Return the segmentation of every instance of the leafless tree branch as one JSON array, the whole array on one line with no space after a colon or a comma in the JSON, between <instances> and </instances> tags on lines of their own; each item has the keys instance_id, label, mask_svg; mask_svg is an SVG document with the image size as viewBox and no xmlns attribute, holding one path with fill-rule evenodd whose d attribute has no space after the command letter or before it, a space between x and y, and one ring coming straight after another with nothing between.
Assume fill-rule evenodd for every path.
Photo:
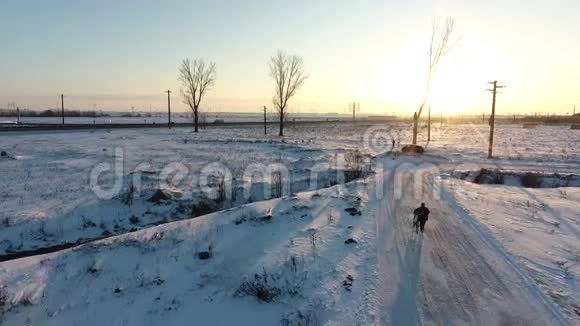
<instances>
[{"instance_id":1,"label":"leafless tree branch","mask_svg":"<svg viewBox=\"0 0 580 326\"><path fill-rule=\"evenodd\" d=\"M302 57L295 55L288 55L281 51L278 51L275 55L271 57L269 64L270 76L275 80L275 94L273 98L273 103L276 108L280 123L280 128L279 135L283 137L283 130L284 120L288 113L288 102L296 93L301 87L308 76L306 75Z\"/></svg>"},{"instance_id":2,"label":"leafless tree branch","mask_svg":"<svg viewBox=\"0 0 580 326\"><path fill-rule=\"evenodd\" d=\"M454 46L459 40L459 39L451 43L452 36L455 29L455 19L451 17L448 17L445 22L445 27L440 28L439 23L439 19L435 19L432 24L432 27L429 50L429 64L425 96L419 108L414 117L413 132L413 143L415 146L417 142L418 122L422 112L428 101L430 95L433 76L438 66L442 59Z\"/></svg>"},{"instance_id":3,"label":"leafless tree branch","mask_svg":"<svg viewBox=\"0 0 580 326\"><path fill-rule=\"evenodd\" d=\"M206 92L214 85L216 77L216 63L210 62L208 66L203 59L195 59L192 61L187 58L182 61L179 70L179 79L183 85L181 91L183 98L183 102L192 110L194 117L194 124L195 132L198 132L199 112L199 107L202 99Z\"/></svg>"}]
</instances>

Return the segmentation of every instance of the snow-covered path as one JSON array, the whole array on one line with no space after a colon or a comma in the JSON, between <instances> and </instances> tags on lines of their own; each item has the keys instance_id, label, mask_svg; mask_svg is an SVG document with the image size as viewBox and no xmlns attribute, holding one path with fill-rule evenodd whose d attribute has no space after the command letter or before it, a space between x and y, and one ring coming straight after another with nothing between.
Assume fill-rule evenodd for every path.
<instances>
[{"instance_id":1,"label":"snow-covered path","mask_svg":"<svg viewBox=\"0 0 580 326\"><path fill-rule=\"evenodd\" d=\"M458 201L458 193L451 193L452 186L435 191L450 182L438 179L452 168L447 160L427 155L418 158L388 155L376 158L387 168L365 179L312 192L299 193L273 200L258 202L184 221L176 221L50 254L0 263L0 287L6 306L0 308L0 325L72 325L82 323L89 325L176 325L194 321L199 324L228 325L464 325L563 325L575 323L562 317L561 307L538 286L539 280L528 277L528 271L496 240L495 235ZM411 227L412 210L424 201L432 212L424 235L413 234ZM265 288L278 296L271 301L258 300L257 294L239 292L243 284L252 284L265 279ZM206 249L212 252L210 260L199 260L199 252ZM497 214L511 206L496 206L491 210ZM490 190L480 190L486 196Z\"/></svg>"},{"instance_id":2,"label":"snow-covered path","mask_svg":"<svg viewBox=\"0 0 580 326\"><path fill-rule=\"evenodd\" d=\"M446 325L453 324L510 325L551 325L566 324L560 313L503 249L464 211L457 205L451 195L443 191L436 195L434 184L439 181L429 177L423 179L423 192L417 196L411 175L403 179L402 194L396 199L394 173L386 172L383 180L384 194L383 199L376 202L378 244L377 249L378 270L376 283L379 303L377 325ZM411 230L412 210L424 201L431 211L424 235L416 235Z\"/></svg>"}]
</instances>

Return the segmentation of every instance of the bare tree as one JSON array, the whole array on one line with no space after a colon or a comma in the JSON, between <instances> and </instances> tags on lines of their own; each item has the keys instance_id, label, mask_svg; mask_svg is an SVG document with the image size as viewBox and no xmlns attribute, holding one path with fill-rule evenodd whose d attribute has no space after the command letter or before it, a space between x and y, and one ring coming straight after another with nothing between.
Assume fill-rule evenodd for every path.
<instances>
[{"instance_id":1,"label":"bare tree","mask_svg":"<svg viewBox=\"0 0 580 326\"><path fill-rule=\"evenodd\" d=\"M413 130L413 145L417 145L418 122L423 109L427 103L431 92L431 84L434 73L441 60L453 46L451 39L455 26L455 19L451 17L447 17L444 28L440 28L438 19L434 20L432 24L432 32L430 41L429 56L429 64L426 91L425 96L420 106L418 111L414 113Z\"/></svg>"},{"instance_id":2,"label":"bare tree","mask_svg":"<svg viewBox=\"0 0 580 326\"><path fill-rule=\"evenodd\" d=\"M303 84L308 77L305 73L303 61L301 57L296 55L289 55L279 50L276 55L271 58L269 64L270 74L275 82L275 94L273 98L273 103L276 108L279 119L279 136L283 136L284 120L288 114L288 100L293 97Z\"/></svg>"},{"instance_id":3,"label":"bare tree","mask_svg":"<svg viewBox=\"0 0 580 326\"><path fill-rule=\"evenodd\" d=\"M198 133L199 112L199 108L201 101L207 90L209 90L214 84L216 77L216 65L214 62L210 62L207 66L203 59L196 59L192 61L188 58L183 60L179 69L179 79L182 83L182 87L181 91L183 96L184 102L192 110L194 118L194 131Z\"/></svg>"}]
</instances>

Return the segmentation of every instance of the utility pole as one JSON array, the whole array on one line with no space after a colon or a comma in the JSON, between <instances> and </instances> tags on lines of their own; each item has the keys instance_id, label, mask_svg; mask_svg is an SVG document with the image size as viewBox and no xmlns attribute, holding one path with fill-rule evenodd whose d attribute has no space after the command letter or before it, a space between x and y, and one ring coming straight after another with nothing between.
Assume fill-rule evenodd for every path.
<instances>
[{"instance_id":1,"label":"utility pole","mask_svg":"<svg viewBox=\"0 0 580 326\"><path fill-rule=\"evenodd\" d=\"M264 135L267 135L267 107L265 106L263 106L263 111L264 127Z\"/></svg>"},{"instance_id":2,"label":"utility pole","mask_svg":"<svg viewBox=\"0 0 580 326\"><path fill-rule=\"evenodd\" d=\"M61 111L62 121L62 125L66 124L65 123L64 116L64 94L62 94L60 95L61 99Z\"/></svg>"},{"instance_id":3,"label":"utility pole","mask_svg":"<svg viewBox=\"0 0 580 326\"><path fill-rule=\"evenodd\" d=\"M16 108L17 116L17 124L21 123L20 122L20 114L19 107Z\"/></svg>"},{"instance_id":4,"label":"utility pole","mask_svg":"<svg viewBox=\"0 0 580 326\"><path fill-rule=\"evenodd\" d=\"M431 138L431 106L429 106L428 111L428 142L430 142Z\"/></svg>"},{"instance_id":5,"label":"utility pole","mask_svg":"<svg viewBox=\"0 0 580 326\"><path fill-rule=\"evenodd\" d=\"M490 134L489 139L488 158L492 158L493 150L494 131L495 123L495 118L496 96L499 88L503 88L506 86L499 86L497 85L498 81L488 82L493 85L493 89L488 89L487 91L493 92L492 110L490 118Z\"/></svg>"},{"instance_id":6,"label":"utility pole","mask_svg":"<svg viewBox=\"0 0 580 326\"><path fill-rule=\"evenodd\" d=\"M352 110L352 118L354 122L356 119L356 114L354 114L358 111L360 111L360 103L356 102L352 102L351 104L352 106L348 109Z\"/></svg>"},{"instance_id":7,"label":"utility pole","mask_svg":"<svg viewBox=\"0 0 580 326\"><path fill-rule=\"evenodd\" d=\"M416 122L415 126L413 127L416 127L418 125L417 116L418 118L416 110L413 115L413 121ZM413 138L413 145L416 145L416 141L417 141L416 137L416 133L414 133ZM415 128L414 130L416 130Z\"/></svg>"},{"instance_id":8,"label":"utility pole","mask_svg":"<svg viewBox=\"0 0 580 326\"><path fill-rule=\"evenodd\" d=\"M169 90L165 91L167 94L167 98L168 116L168 128L171 129L171 112L170 99L170 95L171 91Z\"/></svg>"}]
</instances>

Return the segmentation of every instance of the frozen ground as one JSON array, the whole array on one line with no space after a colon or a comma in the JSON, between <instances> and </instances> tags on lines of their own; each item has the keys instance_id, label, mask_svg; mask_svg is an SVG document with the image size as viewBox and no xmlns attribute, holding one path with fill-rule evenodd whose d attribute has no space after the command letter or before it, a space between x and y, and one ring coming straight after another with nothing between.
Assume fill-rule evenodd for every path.
<instances>
[{"instance_id":1,"label":"frozen ground","mask_svg":"<svg viewBox=\"0 0 580 326\"><path fill-rule=\"evenodd\" d=\"M119 179L113 172L116 167L120 167L124 193L132 172L142 171L143 179L165 175L168 183L186 194L187 204L196 204L202 194L198 181L200 172L211 164L222 164L230 170L238 195L229 206L264 199L264 192L256 188L248 199L242 196L243 179L249 176L243 174L250 165L283 164L289 171L289 193L326 187L336 182L335 164L337 152L355 148L361 143L352 137L355 131L347 129L336 132L332 126L327 129L338 136L326 141L314 142L315 133L308 138L298 140L290 137L282 141L273 136L262 137L260 128L236 129L209 129L199 134L192 133L188 130L125 130L54 133L18 133L3 135L2 147L11 156L0 161L3 174L0 209L0 253L17 252L109 234L118 234L167 220L189 218L192 209L183 210L175 205L155 205L147 202L153 189L144 189L130 205L123 204L118 195L109 200L97 197L90 185L91 171L101 163L110 164L112 169L101 174L98 180L101 188L112 190ZM260 179L259 166L251 182L258 185L269 181ZM187 175L178 182L171 182L177 170ZM318 182L310 184L311 172L319 169ZM138 216L139 222L130 222L131 216ZM314 128L303 130L305 134L314 132Z\"/></svg>"},{"instance_id":2,"label":"frozen ground","mask_svg":"<svg viewBox=\"0 0 580 326\"><path fill-rule=\"evenodd\" d=\"M512 255L515 259L552 299L570 316L577 320L580 315L580 286L576 283L580 272L580 188L576 187L549 189L532 189L501 185L479 185L464 181L448 180L450 189L459 206L483 224Z\"/></svg>"},{"instance_id":3,"label":"frozen ground","mask_svg":"<svg viewBox=\"0 0 580 326\"><path fill-rule=\"evenodd\" d=\"M563 162L580 164L580 147L578 143L580 139L580 133L570 129L570 125L550 126L540 126L535 129L523 129L521 125L498 125L495 130L494 155L498 161L517 163L519 161L530 164L545 165L544 162L558 163ZM445 155L451 154L453 160L461 160L480 159L487 156L489 133L489 127L483 124L475 125L463 125L455 127L445 127L441 128L435 123L434 128L433 142L429 144L430 149Z\"/></svg>"},{"instance_id":4,"label":"frozen ground","mask_svg":"<svg viewBox=\"0 0 580 326\"><path fill-rule=\"evenodd\" d=\"M263 138L260 128L207 129L197 136L186 130L139 130L13 134L2 135L1 149L11 156L0 161L2 172L1 215L9 221L0 228L1 250L22 245L21 249L102 235L101 223L112 234L138 231L46 255L0 263L0 301L4 324L86 324L141 325L198 321L202 324L328 325L377 324L572 324L580 321L579 300L577 289L580 211L577 188L533 189L503 185L479 185L450 177L456 169L491 167L513 171L579 174L580 133L561 127L541 127L532 131L513 126L498 126L496 160L486 160L486 125L435 128L428 156L418 159L404 156L378 155L373 161L375 173L366 179L309 193L311 171L321 163L331 166L316 188L331 186L336 161L335 154L358 148L377 154L390 150L390 136L404 144L410 140L405 126L329 125L289 128L283 142L276 137ZM159 171L170 162L184 162L193 176L209 162L220 161L236 172L253 163L284 163L293 173L291 196L246 205L238 199L228 204L229 210L182 221L170 222L192 216L190 212L176 215L184 205L194 206L198 189L176 185L188 196L160 205L141 199L127 206L120 198L98 199L87 185L91 168L102 162L113 163L114 147L124 147L125 176L142 162L148 163L150 171ZM424 236L410 233L411 211L423 200L433 211ZM369 127L381 130L370 147L364 136ZM199 260L199 251L211 251L211 260ZM102 182L113 184L112 176ZM407 179L409 173L421 178ZM355 244L343 243L353 237ZM167 224L151 226L161 220Z\"/></svg>"}]
</instances>

